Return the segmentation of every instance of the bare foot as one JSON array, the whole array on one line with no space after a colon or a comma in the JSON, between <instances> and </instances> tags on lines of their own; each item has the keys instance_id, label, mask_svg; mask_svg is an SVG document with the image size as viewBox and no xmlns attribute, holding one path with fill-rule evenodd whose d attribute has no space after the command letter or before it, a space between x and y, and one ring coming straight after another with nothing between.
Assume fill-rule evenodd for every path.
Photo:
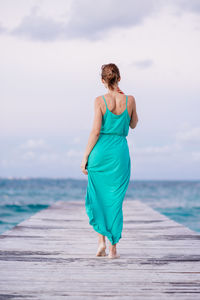
<instances>
[{"instance_id":1,"label":"bare foot","mask_svg":"<svg viewBox=\"0 0 200 300\"><path fill-rule=\"evenodd\" d=\"M100 243L97 251L96 256L106 256L106 251L105 253L106 245L105 243L101 243L101 245Z\"/></svg>"},{"instance_id":2,"label":"bare foot","mask_svg":"<svg viewBox=\"0 0 200 300\"><path fill-rule=\"evenodd\" d=\"M120 258L120 255L116 253L116 254L109 253L108 258L112 259L119 258Z\"/></svg>"},{"instance_id":3,"label":"bare foot","mask_svg":"<svg viewBox=\"0 0 200 300\"><path fill-rule=\"evenodd\" d=\"M108 258L119 258L120 256L117 252L116 245L117 244L113 245L110 245Z\"/></svg>"}]
</instances>

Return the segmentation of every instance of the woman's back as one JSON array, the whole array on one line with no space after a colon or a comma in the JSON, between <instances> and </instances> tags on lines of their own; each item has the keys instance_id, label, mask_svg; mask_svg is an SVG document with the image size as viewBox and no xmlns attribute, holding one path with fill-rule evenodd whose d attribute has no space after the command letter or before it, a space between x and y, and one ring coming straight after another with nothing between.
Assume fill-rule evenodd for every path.
<instances>
[{"instance_id":1,"label":"woman's back","mask_svg":"<svg viewBox=\"0 0 200 300\"><path fill-rule=\"evenodd\" d=\"M118 93L114 96L113 96L109 94L105 94L104 97L105 98L108 109L114 114L116 115L120 115L126 108L126 96L127 95ZM130 117L131 115L131 111L129 103L129 96L127 96L127 107L129 115ZM106 103L102 101L102 105L103 113L104 115L106 111L106 106L103 104Z\"/></svg>"},{"instance_id":2,"label":"woman's back","mask_svg":"<svg viewBox=\"0 0 200 300\"><path fill-rule=\"evenodd\" d=\"M122 136L126 136L128 135L129 127L130 120L131 118L129 114L127 105L128 103L128 96L126 95L121 95L115 100L111 96L107 104L107 94L106 96L102 95L103 100L105 105L104 110L105 108L105 112L103 112L102 123L100 134L114 134Z\"/></svg>"}]
</instances>

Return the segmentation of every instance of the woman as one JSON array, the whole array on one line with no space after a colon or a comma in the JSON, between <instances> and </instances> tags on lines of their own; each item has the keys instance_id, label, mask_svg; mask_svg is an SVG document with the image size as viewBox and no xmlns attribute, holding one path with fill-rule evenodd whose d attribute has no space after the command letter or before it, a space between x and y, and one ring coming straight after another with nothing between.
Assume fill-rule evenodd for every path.
<instances>
[{"instance_id":1,"label":"woman","mask_svg":"<svg viewBox=\"0 0 200 300\"><path fill-rule=\"evenodd\" d=\"M85 198L85 204L86 212L89 218L89 224L93 226L99 237L98 248L96 256L105 256L106 243L105 238L106 235L110 243L108 258L117 258L121 256L117 254L116 245L120 238L123 226L123 215L122 206L123 202L129 182L131 173L131 162L129 153L129 149L126 137L129 131L129 127L135 128L138 121L135 98L131 95L127 96L119 89L118 84L120 80L120 73L118 68L114 63L102 65L101 79L103 84L108 90L107 94L99 96L95 99L94 106L95 111L93 127L91 131L85 153L81 165L82 172L88 176L88 181L87 190Z\"/></svg>"}]
</instances>

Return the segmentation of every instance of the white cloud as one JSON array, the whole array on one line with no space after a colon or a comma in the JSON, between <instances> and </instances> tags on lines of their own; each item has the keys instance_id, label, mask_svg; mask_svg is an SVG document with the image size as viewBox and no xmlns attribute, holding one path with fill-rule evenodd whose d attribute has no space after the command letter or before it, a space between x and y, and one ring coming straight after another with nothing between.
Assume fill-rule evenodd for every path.
<instances>
[{"instance_id":1,"label":"white cloud","mask_svg":"<svg viewBox=\"0 0 200 300\"><path fill-rule=\"evenodd\" d=\"M189 0L191 1L185 0L175 0L177 1L171 0L173 5L177 6L177 7L181 12L188 11L193 13L198 14L200 13L200 1L198 0Z\"/></svg>"},{"instance_id":2,"label":"white cloud","mask_svg":"<svg viewBox=\"0 0 200 300\"><path fill-rule=\"evenodd\" d=\"M62 15L60 12L60 18L58 18L58 14L54 13L47 8L46 13L41 4L32 6L29 13L23 17L18 25L10 31L10 34L20 36L25 36L34 40L51 41L60 38L68 39L75 38L84 38L92 40L96 40L100 38L109 30L113 28L128 27L136 25L142 22L145 17L150 15L158 10L158 7L162 7L162 1L158 1L155 6L154 0L126 0L126 5L119 0L109 0L111 1L104 0L95 2L91 0L77 0L62 4L61 5L63 9ZM52 7L52 2L46 2L46 5Z\"/></svg>"},{"instance_id":3,"label":"white cloud","mask_svg":"<svg viewBox=\"0 0 200 300\"><path fill-rule=\"evenodd\" d=\"M166 145L162 146L149 146L142 148L137 149L137 147L134 152L138 155L138 154L142 156L148 156L160 154L162 155L166 155L170 154L172 150L172 146Z\"/></svg>"},{"instance_id":4,"label":"white cloud","mask_svg":"<svg viewBox=\"0 0 200 300\"><path fill-rule=\"evenodd\" d=\"M56 153L40 153L42 154L38 155L38 161L43 162L51 163L54 162L59 161L59 155Z\"/></svg>"},{"instance_id":5,"label":"white cloud","mask_svg":"<svg viewBox=\"0 0 200 300\"><path fill-rule=\"evenodd\" d=\"M191 128L184 131L181 131L176 134L177 141L180 143L184 143L186 144L193 145L197 144L200 145L200 127L194 127L196 128Z\"/></svg>"},{"instance_id":6,"label":"white cloud","mask_svg":"<svg viewBox=\"0 0 200 300\"><path fill-rule=\"evenodd\" d=\"M77 136L73 138L72 143L75 144L80 144L81 138L78 136Z\"/></svg>"},{"instance_id":7,"label":"white cloud","mask_svg":"<svg viewBox=\"0 0 200 300\"><path fill-rule=\"evenodd\" d=\"M1 167L6 167L8 164L8 160L6 159L2 159L0 162L0 164L3 166Z\"/></svg>"},{"instance_id":8,"label":"white cloud","mask_svg":"<svg viewBox=\"0 0 200 300\"><path fill-rule=\"evenodd\" d=\"M39 149L32 149L26 152L22 153L17 153L17 160L19 164L21 158L22 160L27 161L28 161L33 164L33 165L37 163L38 164L48 163L49 165L57 163L56 164L60 165L68 163L75 163L82 158L83 154L83 152L76 149L74 149L70 148L67 152L60 152L60 150L56 151L46 151L40 152L42 151L36 151ZM6 160L5 163L2 159L1 163L2 165L6 165Z\"/></svg>"},{"instance_id":9,"label":"white cloud","mask_svg":"<svg viewBox=\"0 0 200 300\"><path fill-rule=\"evenodd\" d=\"M33 164L38 163L47 163L52 164L50 163L58 162L59 163L62 159L62 155L57 154L59 153L51 152L40 152L28 151L26 152L21 154L22 159L28 161L32 162Z\"/></svg>"},{"instance_id":10,"label":"white cloud","mask_svg":"<svg viewBox=\"0 0 200 300\"><path fill-rule=\"evenodd\" d=\"M66 154L67 157L70 158L81 158L83 156L83 152L75 149L69 149Z\"/></svg>"},{"instance_id":11,"label":"white cloud","mask_svg":"<svg viewBox=\"0 0 200 300\"><path fill-rule=\"evenodd\" d=\"M29 151L25 153L22 155L23 160L24 159L27 160L31 160L35 159L36 155L33 151Z\"/></svg>"},{"instance_id":12,"label":"white cloud","mask_svg":"<svg viewBox=\"0 0 200 300\"><path fill-rule=\"evenodd\" d=\"M103 0L94 2L93 0L86 0L62 1L60 0L59 3L52 1L43 1L29 7L29 13L27 13L28 9L27 3L23 4L25 15L19 13L19 7L16 8L17 12L16 17L19 21L19 16L21 17L20 21L12 30L8 31L11 35L24 36L34 40L47 41L52 41L59 38L66 39L81 38L79 39L97 40L102 38L110 29L129 28L142 23L146 17L154 16L167 7L170 7L172 11L178 15L178 16L185 12L188 12L196 14L200 13L200 4L198 0L178 0L174 1L150 0L127 0L123 2L119 0ZM5 15L10 12L9 5L4 4ZM6 16L3 17L4 21L6 22Z\"/></svg>"},{"instance_id":13,"label":"white cloud","mask_svg":"<svg viewBox=\"0 0 200 300\"><path fill-rule=\"evenodd\" d=\"M194 161L200 162L200 152L192 152L191 154Z\"/></svg>"},{"instance_id":14,"label":"white cloud","mask_svg":"<svg viewBox=\"0 0 200 300\"><path fill-rule=\"evenodd\" d=\"M42 139L30 139L28 140L23 144L19 146L21 147L19 148L30 149L37 149L46 148L47 146L46 142Z\"/></svg>"},{"instance_id":15,"label":"white cloud","mask_svg":"<svg viewBox=\"0 0 200 300\"><path fill-rule=\"evenodd\" d=\"M131 63L130 66L135 66L140 69L145 69L150 67L153 66L154 63L153 60L149 59L144 59L146 60L142 60L136 61Z\"/></svg>"},{"instance_id":16,"label":"white cloud","mask_svg":"<svg viewBox=\"0 0 200 300\"><path fill-rule=\"evenodd\" d=\"M200 161L200 152L192 150L192 146L196 145L200 145L200 127L188 128L189 124L186 125L187 130L183 128L183 129L178 131L175 135L174 141L170 144L158 146L152 146L140 147L136 146L132 139L129 140L129 146L130 152L132 157L136 156L139 159L147 161L152 160L158 161L156 160L162 161L161 160L170 162L171 158L175 158L178 160L182 160L191 162Z\"/></svg>"},{"instance_id":17,"label":"white cloud","mask_svg":"<svg viewBox=\"0 0 200 300\"><path fill-rule=\"evenodd\" d=\"M0 34L6 33L7 31L7 30L1 23L3 22L0 22Z\"/></svg>"}]
</instances>

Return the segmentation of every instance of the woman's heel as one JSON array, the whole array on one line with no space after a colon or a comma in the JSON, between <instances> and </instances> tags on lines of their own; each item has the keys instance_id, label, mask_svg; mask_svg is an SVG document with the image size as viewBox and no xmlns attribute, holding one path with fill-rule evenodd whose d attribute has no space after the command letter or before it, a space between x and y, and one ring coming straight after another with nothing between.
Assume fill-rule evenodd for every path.
<instances>
[{"instance_id":1,"label":"woman's heel","mask_svg":"<svg viewBox=\"0 0 200 300\"><path fill-rule=\"evenodd\" d=\"M106 250L105 252L106 246L105 245L101 246L103 245L99 246L98 250L97 251L96 256L106 256Z\"/></svg>"}]
</instances>

